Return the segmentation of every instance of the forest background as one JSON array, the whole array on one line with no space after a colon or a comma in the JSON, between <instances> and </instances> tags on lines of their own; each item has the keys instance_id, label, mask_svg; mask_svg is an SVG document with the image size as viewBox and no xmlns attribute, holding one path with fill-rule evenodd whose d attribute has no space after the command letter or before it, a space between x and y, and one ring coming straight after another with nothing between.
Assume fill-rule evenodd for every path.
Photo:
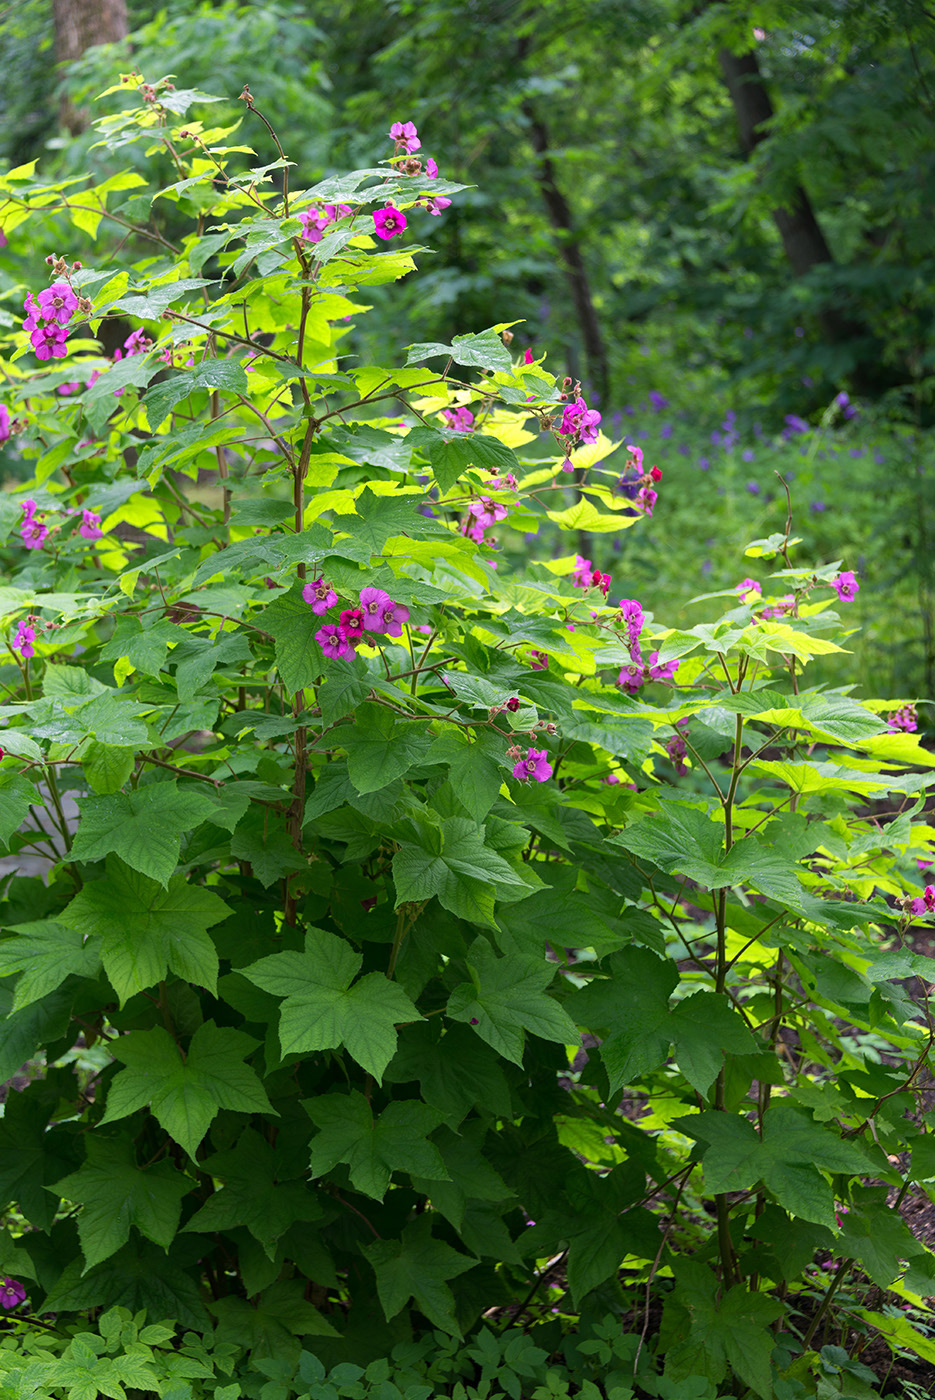
<instances>
[{"instance_id":1,"label":"forest background","mask_svg":"<svg viewBox=\"0 0 935 1400\"><path fill-rule=\"evenodd\" d=\"M735 584L742 543L782 526L778 470L792 487L797 529L811 558L849 557L860 577L854 662L860 692L931 699L935 693L935 501L932 478L935 133L935 15L917 0L761 4L612 0L530 4L506 0L317 0L315 4L118 0L22 0L3 11L1 28L0 157L11 166L42 155L44 168L62 175L103 168L105 153L93 150L93 97L130 63L149 74L183 73L185 84L230 95L230 120L247 81L309 179L378 159L390 120L413 120L443 155L451 178L474 186L433 224L420 280L373 291L374 308L349 351L364 358L386 343L449 339L467 328L520 319L519 342L549 352L549 369L580 378L615 440L634 442L666 472L666 506L656 529L582 542L583 552L635 593L650 581L660 609L678 627L698 620L689 598ZM507 540L508 550L545 557L563 545L545 536ZM276 158L271 140L250 132L262 160Z\"/></svg>"}]
</instances>

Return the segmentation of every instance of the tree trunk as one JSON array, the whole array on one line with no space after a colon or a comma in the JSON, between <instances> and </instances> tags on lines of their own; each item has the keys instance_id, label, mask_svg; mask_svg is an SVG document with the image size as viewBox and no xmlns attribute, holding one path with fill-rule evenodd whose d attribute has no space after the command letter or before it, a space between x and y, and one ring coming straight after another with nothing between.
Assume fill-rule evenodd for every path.
<instances>
[{"instance_id":1,"label":"tree trunk","mask_svg":"<svg viewBox=\"0 0 935 1400\"><path fill-rule=\"evenodd\" d=\"M128 22L126 0L52 0L56 62L61 65L77 59L90 47L125 39L128 33ZM61 98L60 114L62 122L73 136L77 134L87 126L89 118L86 109L76 109L66 95Z\"/></svg>"},{"instance_id":2,"label":"tree trunk","mask_svg":"<svg viewBox=\"0 0 935 1400\"><path fill-rule=\"evenodd\" d=\"M610 378L608 356L593 301L588 277L570 207L556 179L554 166L549 153L548 130L527 101L522 109L528 123L531 142L536 155L536 177L543 203L555 235L559 253L564 265L583 340L590 380L599 397L602 410L607 403L610 387Z\"/></svg>"}]
</instances>

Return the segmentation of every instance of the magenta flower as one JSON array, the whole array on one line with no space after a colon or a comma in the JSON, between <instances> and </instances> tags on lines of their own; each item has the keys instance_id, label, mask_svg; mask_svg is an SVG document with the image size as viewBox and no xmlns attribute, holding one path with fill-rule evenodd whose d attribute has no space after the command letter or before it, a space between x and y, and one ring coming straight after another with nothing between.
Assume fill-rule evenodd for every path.
<instances>
[{"instance_id":1,"label":"magenta flower","mask_svg":"<svg viewBox=\"0 0 935 1400\"><path fill-rule=\"evenodd\" d=\"M55 322L62 326L67 326L78 306L78 299L67 282L59 281L38 293L36 300L39 314L48 322Z\"/></svg>"},{"instance_id":2,"label":"magenta flower","mask_svg":"<svg viewBox=\"0 0 935 1400\"><path fill-rule=\"evenodd\" d=\"M573 583L575 587L579 587L585 589L590 586L593 569L593 565L591 561L576 554L574 568Z\"/></svg>"},{"instance_id":3,"label":"magenta flower","mask_svg":"<svg viewBox=\"0 0 935 1400\"><path fill-rule=\"evenodd\" d=\"M474 424L474 415L466 406L460 405L452 409L443 410L440 416L451 430L461 432L470 432Z\"/></svg>"},{"instance_id":4,"label":"magenta flower","mask_svg":"<svg viewBox=\"0 0 935 1400\"><path fill-rule=\"evenodd\" d=\"M422 144L417 134L417 128L410 120L404 123L395 122L391 125L389 136L396 142L397 146L408 154L412 154L420 149Z\"/></svg>"},{"instance_id":5,"label":"magenta flower","mask_svg":"<svg viewBox=\"0 0 935 1400\"><path fill-rule=\"evenodd\" d=\"M451 205L451 200L443 196L438 196L431 199L421 201L423 206L431 216L440 216L444 209Z\"/></svg>"},{"instance_id":6,"label":"magenta flower","mask_svg":"<svg viewBox=\"0 0 935 1400\"><path fill-rule=\"evenodd\" d=\"M547 750L536 750L530 747L527 752L527 757L518 761L513 768L513 777L519 781L526 782L532 779L538 782L544 782L552 777L553 769L547 760Z\"/></svg>"},{"instance_id":7,"label":"magenta flower","mask_svg":"<svg viewBox=\"0 0 935 1400\"><path fill-rule=\"evenodd\" d=\"M0 443L7 441L11 435L11 417L5 405L0 404Z\"/></svg>"},{"instance_id":8,"label":"magenta flower","mask_svg":"<svg viewBox=\"0 0 935 1400\"><path fill-rule=\"evenodd\" d=\"M792 609L795 603L794 594L785 595L775 606L764 608L757 616L758 620L769 620L780 619L787 615Z\"/></svg>"},{"instance_id":9,"label":"magenta flower","mask_svg":"<svg viewBox=\"0 0 935 1400\"><path fill-rule=\"evenodd\" d=\"M475 517L477 524L484 528L488 527L506 518L508 512L506 505L500 502L495 502L489 497L483 497L469 505L469 513Z\"/></svg>"},{"instance_id":10,"label":"magenta flower","mask_svg":"<svg viewBox=\"0 0 935 1400\"><path fill-rule=\"evenodd\" d=\"M19 532L26 549L32 550L41 549L49 533L48 528L44 523L30 514L23 522Z\"/></svg>"},{"instance_id":11,"label":"magenta flower","mask_svg":"<svg viewBox=\"0 0 935 1400\"><path fill-rule=\"evenodd\" d=\"M485 544L485 538L484 527L475 521L469 519L464 528L464 534L478 544Z\"/></svg>"},{"instance_id":12,"label":"magenta flower","mask_svg":"<svg viewBox=\"0 0 935 1400\"><path fill-rule=\"evenodd\" d=\"M627 465L632 467L642 474L643 462L643 453L641 448L636 445L627 445L626 450L630 458Z\"/></svg>"},{"instance_id":13,"label":"magenta flower","mask_svg":"<svg viewBox=\"0 0 935 1400\"><path fill-rule=\"evenodd\" d=\"M57 324L53 323L32 330L30 337L30 342L38 359L44 361L54 358L63 358L67 351L67 332Z\"/></svg>"},{"instance_id":14,"label":"magenta flower","mask_svg":"<svg viewBox=\"0 0 935 1400\"><path fill-rule=\"evenodd\" d=\"M672 679L680 664L678 660L672 660L663 664L659 664L659 654L658 650L649 654L649 676L651 680L660 681Z\"/></svg>"},{"instance_id":15,"label":"magenta flower","mask_svg":"<svg viewBox=\"0 0 935 1400\"><path fill-rule=\"evenodd\" d=\"M329 225L352 212L351 205L341 205L325 204L322 211L313 209L301 212L298 217L303 226L303 240L307 242L316 243L320 242Z\"/></svg>"},{"instance_id":16,"label":"magenta flower","mask_svg":"<svg viewBox=\"0 0 935 1400\"><path fill-rule=\"evenodd\" d=\"M682 719L677 722L676 732L667 742L664 747L670 760L675 766L679 776L683 775L687 770L686 758L687 754L687 748L685 737L687 731L688 719Z\"/></svg>"},{"instance_id":17,"label":"magenta flower","mask_svg":"<svg viewBox=\"0 0 935 1400\"><path fill-rule=\"evenodd\" d=\"M647 516L652 518L653 510L658 498L658 493L653 489L649 487L641 487L637 493L635 503L638 508Z\"/></svg>"},{"instance_id":18,"label":"magenta flower","mask_svg":"<svg viewBox=\"0 0 935 1400\"><path fill-rule=\"evenodd\" d=\"M17 633L11 645L14 650L19 650L24 658L29 659L35 655L34 643L36 634L34 628L28 625L23 621L19 621Z\"/></svg>"},{"instance_id":19,"label":"magenta flower","mask_svg":"<svg viewBox=\"0 0 935 1400\"><path fill-rule=\"evenodd\" d=\"M9 1277L5 1277L0 1288L0 1308L9 1311L19 1306L26 1298L26 1291L22 1284Z\"/></svg>"},{"instance_id":20,"label":"magenta flower","mask_svg":"<svg viewBox=\"0 0 935 1400\"><path fill-rule=\"evenodd\" d=\"M526 366L534 362L534 355L531 347L527 347L524 351L523 362Z\"/></svg>"},{"instance_id":21,"label":"magenta flower","mask_svg":"<svg viewBox=\"0 0 935 1400\"><path fill-rule=\"evenodd\" d=\"M548 665L548 656L543 652L535 650L531 651L530 667L534 670L540 670L547 669Z\"/></svg>"},{"instance_id":22,"label":"magenta flower","mask_svg":"<svg viewBox=\"0 0 935 1400\"><path fill-rule=\"evenodd\" d=\"M101 522L100 515L88 509L82 509L82 523L79 528L78 534L88 540L96 540L102 537Z\"/></svg>"},{"instance_id":23,"label":"magenta flower","mask_svg":"<svg viewBox=\"0 0 935 1400\"><path fill-rule=\"evenodd\" d=\"M570 472L574 471L574 465L570 458L566 457L561 464L561 470L564 472Z\"/></svg>"},{"instance_id":24,"label":"magenta flower","mask_svg":"<svg viewBox=\"0 0 935 1400\"><path fill-rule=\"evenodd\" d=\"M340 627L335 624L326 624L315 635L315 640L319 642L325 656L329 658L340 658L348 654L351 649Z\"/></svg>"},{"instance_id":25,"label":"magenta flower","mask_svg":"<svg viewBox=\"0 0 935 1400\"><path fill-rule=\"evenodd\" d=\"M311 605L314 613L321 615L337 602L337 594L329 584L324 583L323 576L304 584L302 595L305 602Z\"/></svg>"},{"instance_id":26,"label":"magenta flower","mask_svg":"<svg viewBox=\"0 0 935 1400\"><path fill-rule=\"evenodd\" d=\"M342 636L349 643L353 644L362 637L365 627L365 620L363 610L359 609L347 609L341 612L338 625Z\"/></svg>"},{"instance_id":27,"label":"magenta flower","mask_svg":"<svg viewBox=\"0 0 935 1400\"><path fill-rule=\"evenodd\" d=\"M754 597L761 595L762 591L761 585L756 581L750 578L745 578L734 590L740 597L741 601L748 603Z\"/></svg>"},{"instance_id":28,"label":"magenta flower","mask_svg":"<svg viewBox=\"0 0 935 1400\"><path fill-rule=\"evenodd\" d=\"M601 416L599 412L588 409L585 400L579 396L571 403L565 405L560 426L558 430L558 434L575 436L585 443L591 443L597 440Z\"/></svg>"},{"instance_id":29,"label":"magenta flower","mask_svg":"<svg viewBox=\"0 0 935 1400\"><path fill-rule=\"evenodd\" d=\"M641 660L634 659L620 670L617 683L629 694L635 694L642 686L646 678L646 670Z\"/></svg>"},{"instance_id":30,"label":"magenta flower","mask_svg":"<svg viewBox=\"0 0 935 1400\"><path fill-rule=\"evenodd\" d=\"M385 208L374 211L373 216L376 236L384 240L388 240L403 232L407 226L405 215L391 204L387 204Z\"/></svg>"},{"instance_id":31,"label":"magenta flower","mask_svg":"<svg viewBox=\"0 0 935 1400\"><path fill-rule=\"evenodd\" d=\"M890 732L915 732L918 728L918 716L915 706L911 704L906 704L887 717L887 727Z\"/></svg>"},{"instance_id":32,"label":"magenta flower","mask_svg":"<svg viewBox=\"0 0 935 1400\"><path fill-rule=\"evenodd\" d=\"M152 340L148 338L142 329L137 329L128 336L124 343L124 350L128 357L148 352L153 346Z\"/></svg>"},{"instance_id":33,"label":"magenta flower","mask_svg":"<svg viewBox=\"0 0 935 1400\"><path fill-rule=\"evenodd\" d=\"M390 601L389 606L385 608L382 614L382 630L392 637L402 636L402 625L409 621L410 613L408 608L394 601Z\"/></svg>"},{"instance_id":34,"label":"magenta flower","mask_svg":"<svg viewBox=\"0 0 935 1400\"><path fill-rule=\"evenodd\" d=\"M846 602L852 601L859 590L859 585L854 573L850 571L846 571L839 574L830 581L832 587L836 590L839 601Z\"/></svg>"},{"instance_id":35,"label":"magenta flower","mask_svg":"<svg viewBox=\"0 0 935 1400\"><path fill-rule=\"evenodd\" d=\"M638 644L644 623L642 608L637 600L621 599L619 606L626 624L631 648Z\"/></svg>"},{"instance_id":36,"label":"magenta flower","mask_svg":"<svg viewBox=\"0 0 935 1400\"><path fill-rule=\"evenodd\" d=\"M387 609L392 609L393 605L392 599L385 591L375 587L367 587L360 592L359 607L364 619L363 626L365 631L383 631L383 616Z\"/></svg>"},{"instance_id":37,"label":"magenta flower","mask_svg":"<svg viewBox=\"0 0 935 1400\"><path fill-rule=\"evenodd\" d=\"M425 173L427 177L433 179L438 177L438 168L434 158L428 158L425 167Z\"/></svg>"}]
</instances>

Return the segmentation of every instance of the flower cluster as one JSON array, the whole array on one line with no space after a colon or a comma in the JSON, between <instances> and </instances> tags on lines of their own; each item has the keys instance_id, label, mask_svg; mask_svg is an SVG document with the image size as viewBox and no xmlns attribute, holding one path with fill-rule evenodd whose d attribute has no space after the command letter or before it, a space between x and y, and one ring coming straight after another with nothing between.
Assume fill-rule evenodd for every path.
<instances>
[{"instance_id":1,"label":"flower cluster","mask_svg":"<svg viewBox=\"0 0 935 1400\"><path fill-rule=\"evenodd\" d=\"M28 291L24 303L26 314L22 328L29 333L30 342L38 359L45 361L54 358L63 358L66 353L67 332L66 328L79 307L79 299L66 280L57 280L49 287L39 292L36 298Z\"/></svg>"},{"instance_id":2,"label":"flower cluster","mask_svg":"<svg viewBox=\"0 0 935 1400\"><path fill-rule=\"evenodd\" d=\"M648 471L644 469L642 449L638 445L628 444L626 449L628 454L628 459L617 485L617 492L633 501L633 508L625 513L632 515L639 514L651 517L658 498L658 494L653 485L662 480L662 470L654 464Z\"/></svg>"},{"instance_id":3,"label":"flower cluster","mask_svg":"<svg viewBox=\"0 0 935 1400\"><path fill-rule=\"evenodd\" d=\"M648 660L644 660L640 645L640 639L644 624L644 618L641 606L637 600L622 599L619 604L627 630L627 642L631 660L621 668L618 677L618 684L629 694L636 694L646 681L667 681L672 679L680 663L676 660L660 663L658 650L650 653Z\"/></svg>"},{"instance_id":4,"label":"flower cluster","mask_svg":"<svg viewBox=\"0 0 935 1400\"><path fill-rule=\"evenodd\" d=\"M687 751L686 743L688 719L683 718L676 722L676 733L665 743L665 748L670 761L674 764L677 773L680 777L688 770L686 761Z\"/></svg>"},{"instance_id":5,"label":"flower cluster","mask_svg":"<svg viewBox=\"0 0 935 1400\"><path fill-rule=\"evenodd\" d=\"M789 614L795 606L795 596L791 594L786 594L776 604L763 609L755 615L757 620L761 621L770 620L778 620Z\"/></svg>"},{"instance_id":6,"label":"flower cluster","mask_svg":"<svg viewBox=\"0 0 935 1400\"><path fill-rule=\"evenodd\" d=\"M315 243L320 242L326 230L331 224L353 212L352 207L345 204L325 204L321 210L311 209L302 212L297 216L303 227L302 237L304 242Z\"/></svg>"},{"instance_id":7,"label":"flower cluster","mask_svg":"<svg viewBox=\"0 0 935 1400\"><path fill-rule=\"evenodd\" d=\"M578 393L572 403L566 403L563 409L561 424L557 430L558 434L571 437L574 441L587 444L595 442L598 437L598 428L601 421L601 414L595 410L589 409L583 397Z\"/></svg>"},{"instance_id":8,"label":"flower cluster","mask_svg":"<svg viewBox=\"0 0 935 1400\"><path fill-rule=\"evenodd\" d=\"M502 502L494 501L490 496L481 496L468 507L468 518L465 523L464 533L478 544L485 543L485 530L506 518L508 511L507 505Z\"/></svg>"},{"instance_id":9,"label":"flower cluster","mask_svg":"<svg viewBox=\"0 0 935 1400\"><path fill-rule=\"evenodd\" d=\"M576 554L573 581L574 586L586 590L592 587L599 587L604 597L606 597L610 587L610 575L602 572L594 567L591 561Z\"/></svg>"},{"instance_id":10,"label":"flower cluster","mask_svg":"<svg viewBox=\"0 0 935 1400\"><path fill-rule=\"evenodd\" d=\"M402 636L402 626L410 619L409 609L393 600L384 590L369 586L360 591L358 607L342 610L337 623L327 623L314 635L327 658L340 658L346 656L363 640L365 633L384 633L392 638ZM337 592L320 577L303 586L303 597L317 615L322 615L339 600Z\"/></svg>"},{"instance_id":11,"label":"flower cluster","mask_svg":"<svg viewBox=\"0 0 935 1400\"><path fill-rule=\"evenodd\" d=\"M397 152L411 154L421 149L421 141L418 135L416 126L410 121L403 123L397 121L390 126L389 137L395 141Z\"/></svg>"},{"instance_id":12,"label":"flower cluster","mask_svg":"<svg viewBox=\"0 0 935 1400\"><path fill-rule=\"evenodd\" d=\"M887 717L887 727L890 732L914 732L918 730L918 716L915 705L908 703L898 709Z\"/></svg>"},{"instance_id":13,"label":"flower cluster","mask_svg":"<svg viewBox=\"0 0 935 1400\"><path fill-rule=\"evenodd\" d=\"M746 578L741 583L737 585L734 591L739 595L741 601L745 603L750 603L762 594L762 586L756 581L750 578Z\"/></svg>"}]
</instances>

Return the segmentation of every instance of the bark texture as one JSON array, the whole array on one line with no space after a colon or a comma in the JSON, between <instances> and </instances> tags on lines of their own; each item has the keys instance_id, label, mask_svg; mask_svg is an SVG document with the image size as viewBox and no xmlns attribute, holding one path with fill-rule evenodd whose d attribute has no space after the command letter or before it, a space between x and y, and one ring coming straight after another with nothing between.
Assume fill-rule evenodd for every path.
<instances>
[{"instance_id":1,"label":"bark texture","mask_svg":"<svg viewBox=\"0 0 935 1400\"><path fill-rule=\"evenodd\" d=\"M52 0L52 8L55 37L55 56L58 64L68 63L78 58L90 47L125 39L128 33L128 21L126 0ZM62 96L60 112L62 122L73 136L79 133L89 122L87 110L76 108L67 97Z\"/></svg>"}]
</instances>

